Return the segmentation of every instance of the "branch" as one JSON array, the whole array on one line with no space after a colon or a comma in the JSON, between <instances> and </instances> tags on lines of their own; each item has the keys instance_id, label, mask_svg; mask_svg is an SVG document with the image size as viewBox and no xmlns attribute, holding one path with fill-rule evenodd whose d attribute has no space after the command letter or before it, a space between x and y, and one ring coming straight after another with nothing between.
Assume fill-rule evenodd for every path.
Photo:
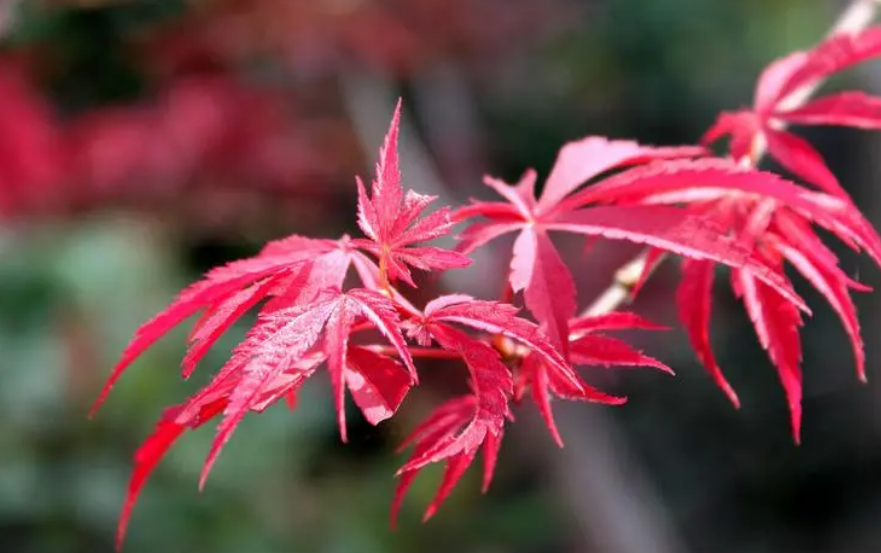
<instances>
[{"instance_id":1,"label":"branch","mask_svg":"<svg viewBox=\"0 0 881 553\"><path fill-rule=\"evenodd\" d=\"M632 298L632 293L642 273L646 270L647 249L629 261L616 271L612 283L589 305L581 312L580 316L595 316L611 312L630 302ZM881 4L881 0L854 0L842 13L830 30L827 37L843 34L856 34L867 28L873 21ZM793 109L804 104L826 80L820 80L793 92L781 105L787 109ZM765 154L767 145L761 138L753 144L751 163L756 166ZM660 258L652 268L652 272L659 266L664 258ZM648 274L645 278L649 278L652 274Z\"/></svg>"}]
</instances>

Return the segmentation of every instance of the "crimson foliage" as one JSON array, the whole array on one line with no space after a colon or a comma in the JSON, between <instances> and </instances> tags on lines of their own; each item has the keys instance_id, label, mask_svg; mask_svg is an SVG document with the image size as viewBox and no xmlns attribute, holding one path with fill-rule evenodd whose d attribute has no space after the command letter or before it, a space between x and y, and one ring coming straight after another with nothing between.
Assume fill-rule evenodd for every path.
<instances>
[{"instance_id":1,"label":"crimson foliage","mask_svg":"<svg viewBox=\"0 0 881 553\"><path fill-rule=\"evenodd\" d=\"M292 407L299 387L323 365L330 377L342 441L347 440L344 404L347 389L370 424L392 417L411 388L418 384L417 357L463 362L469 372L470 393L444 402L403 443L414 451L398 473L400 480L393 504L393 518L418 471L432 463L446 463L442 484L424 516L431 517L481 450L484 463L484 491L491 481L512 403L530 393L556 442L563 444L551 412L552 397L617 405L626 401L585 383L574 366L650 366L672 373L667 366L603 332L626 329L656 330L661 328L628 311L580 317L572 274L554 244L552 234L565 233L647 244L646 273L668 253L682 257L682 278L677 296L679 313L700 361L736 406L739 400L716 362L709 344L711 290L717 265L729 266L732 289L743 301L761 343L778 372L791 411L793 437L799 441L802 384L799 328L809 309L793 289L783 269L788 262L832 304L852 341L858 377L865 380L863 345L850 291L868 288L847 276L814 229L823 229L881 264L881 239L840 186L819 155L808 143L785 129L786 124L831 124L865 128L881 128L881 98L851 91L803 103L804 90L830 74L881 53L881 27L853 36L836 36L808 52L798 52L773 63L760 77L753 109L723 114L703 139L705 145L730 134L728 155L716 156L703 146L657 147L593 136L564 145L538 195L536 172L528 171L514 186L487 176L485 182L502 200L477 201L453 211L446 206L424 215L435 198L402 189L397 144L401 105L395 110L370 190L358 179L358 223L365 237L333 240L291 236L268 244L258 255L217 268L183 291L169 307L139 329L100 395L97 408L121 373L161 336L193 315L203 313L191 332L181 371L186 379L222 333L249 310L258 309L256 323L208 385L181 405L166 410L153 433L139 450L117 537L121 544L132 507L150 471L184 431L218 419L217 435L206 460L200 484L242 418L286 397ZM437 297L420 309L407 300L399 283L415 286L411 271L441 271L469 266L469 253L505 234L516 234L502 301L487 301L460 294ZM813 189L756 167L764 150ZM466 223L455 251L421 244L449 233L457 222ZM510 303L520 294L531 319ZM345 287L350 272L358 278L356 286Z\"/></svg>"}]
</instances>

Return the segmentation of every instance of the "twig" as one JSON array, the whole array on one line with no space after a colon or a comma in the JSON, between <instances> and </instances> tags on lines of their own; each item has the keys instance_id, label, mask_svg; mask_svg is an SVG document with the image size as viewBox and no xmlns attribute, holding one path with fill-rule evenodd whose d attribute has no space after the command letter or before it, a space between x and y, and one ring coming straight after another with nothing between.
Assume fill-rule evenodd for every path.
<instances>
[{"instance_id":1,"label":"twig","mask_svg":"<svg viewBox=\"0 0 881 553\"><path fill-rule=\"evenodd\" d=\"M611 312L632 300L632 292L641 275L646 268L647 250L636 256L616 271L612 283L590 304L582 311L580 316L594 316ZM876 16L881 0L854 0L842 13L830 30L827 37L843 34L856 34L869 26ZM781 108L789 110L803 105L826 80L819 80L793 92L781 104ZM767 145L762 138L754 142L751 154L752 165L757 165L766 152ZM658 259L652 268L656 269L663 259Z\"/></svg>"}]
</instances>

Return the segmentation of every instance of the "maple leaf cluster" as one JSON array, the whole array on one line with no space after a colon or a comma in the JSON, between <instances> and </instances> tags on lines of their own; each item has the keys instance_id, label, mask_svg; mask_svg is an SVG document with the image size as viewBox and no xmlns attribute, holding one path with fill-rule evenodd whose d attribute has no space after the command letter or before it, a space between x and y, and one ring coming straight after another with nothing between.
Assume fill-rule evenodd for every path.
<instances>
[{"instance_id":1,"label":"maple leaf cluster","mask_svg":"<svg viewBox=\"0 0 881 553\"><path fill-rule=\"evenodd\" d=\"M712 355L708 334L712 286L717 266L728 266L733 290L741 298L786 392L796 442L801 424L801 355L799 328L810 311L783 270L791 264L831 303L852 341L858 377L865 379L863 347L851 292L868 289L846 275L815 229L823 229L881 264L881 239L808 144L784 129L784 123L818 123L872 128L881 125L881 99L858 93L845 93L794 106L790 99L835 71L881 54L881 27L855 35L835 36L811 51L796 53L772 64L760 78L754 109L723 115L705 138L705 144L727 134L732 136L730 152L719 157L703 146L656 147L591 136L564 145L538 193L537 174L530 169L514 186L488 176L484 183L500 196L500 201L475 201L454 211L446 206L424 215L435 198L402 188L397 146L401 104L396 108L369 190L358 178L358 224L365 237L331 240L293 236L269 243L258 255L217 268L186 289L164 311L138 329L98 399L97 408L126 367L167 332L199 312L182 365L183 378L189 377L211 346L246 312L257 309L257 321L209 383L184 403L166 410L155 430L139 450L117 537L121 541L134 503L149 473L184 431L218 419L217 433L204 466L200 485L242 418L284 399L293 409L300 386L323 367L330 379L341 439L346 442L345 395L350 394L368 422L375 425L393 416L419 377L416 362L423 357L461 363L468 369L470 392L442 403L402 444L414 450L402 468L392 510L393 518L414 478L429 463L446 463L441 484L424 517L431 517L481 451L484 464L483 489L489 486L513 404L530 395L557 443L563 444L552 415L552 399L564 399L618 405L627 399L603 392L583 380L576 366L652 367L672 373L670 367L606 333L626 329L660 330L658 326L631 312L614 311L591 316L580 316L573 276L551 237L560 233L640 243L649 247L645 275L668 253L682 258L682 277L677 296L680 317L700 360L736 406L738 399ZM502 301L487 301L456 293L435 298L418 308L403 293L416 285L411 271L441 271L469 266L470 253L500 236L515 235ZM756 167L764 148L809 187ZM422 244L449 233L457 222L466 224L453 251ZM521 299L531 319L510 302Z\"/></svg>"}]
</instances>

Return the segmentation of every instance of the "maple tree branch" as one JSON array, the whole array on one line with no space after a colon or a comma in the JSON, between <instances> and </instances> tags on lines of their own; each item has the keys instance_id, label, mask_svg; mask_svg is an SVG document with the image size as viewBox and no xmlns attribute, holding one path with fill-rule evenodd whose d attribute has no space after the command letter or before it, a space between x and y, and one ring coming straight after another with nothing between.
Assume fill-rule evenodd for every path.
<instances>
[{"instance_id":1,"label":"maple tree branch","mask_svg":"<svg viewBox=\"0 0 881 553\"><path fill-rule=\"evenodd\" d=\"M580 317L595 316L611 312L630 302L632 298L632 293L646 268L649 250L645 250L621 266L615 273L612 283L590 304L580 313ZM855 34L865 29L873 22L881 5L881 0L854 0L844 10L830 29L826 37L842 34ZM826 80L822 79L794 91L781 104L781 108L793 109L804 104ZM752 165L757 166L766 152L767 144L761 137L754 142L750 157ZM659 258L650 269L654 271L666 257L666 255ZM644 280L650 277L650 273L644 276Z\"/></svg>"}]
</instances>

